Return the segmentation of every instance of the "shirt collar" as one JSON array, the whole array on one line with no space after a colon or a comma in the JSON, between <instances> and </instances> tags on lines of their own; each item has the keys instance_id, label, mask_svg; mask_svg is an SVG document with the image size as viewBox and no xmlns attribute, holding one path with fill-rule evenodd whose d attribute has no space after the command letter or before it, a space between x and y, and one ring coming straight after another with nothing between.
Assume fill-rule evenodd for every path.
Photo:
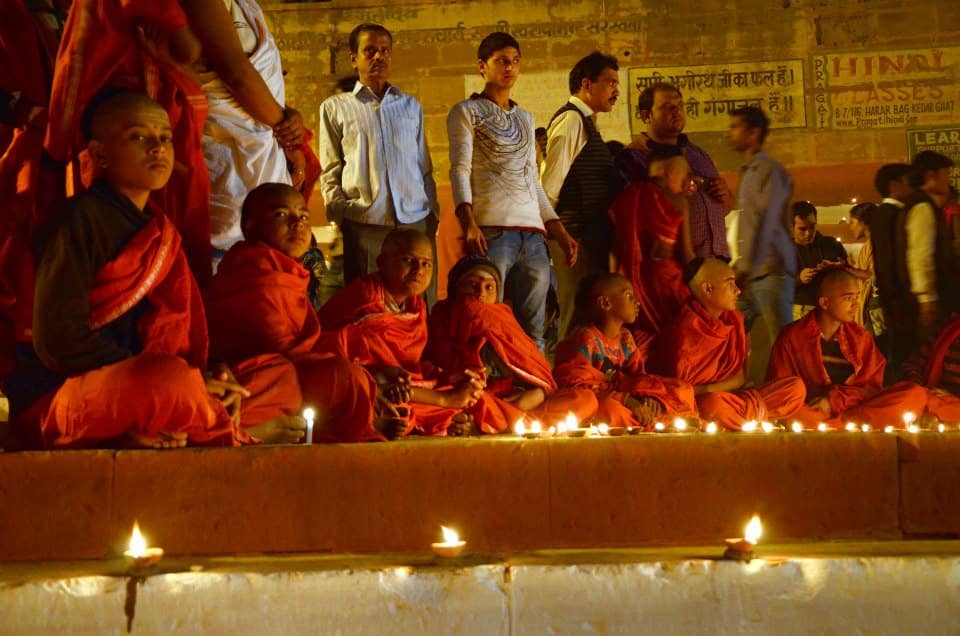
<instances>
[{"instance_id":1,"label":"shirt collar","mask_svg":"<svg viewBox=\"0 0 960 636\"><path fill-rule=\"evenodd\" d=\"M358 80L357 81L352 92L352 93L359 98L362 92L369 97L377 98L376 94L368 87ZM398 88L392 84L388 84L384 95L384 99L389 95L399 96L400 92Z\"/></svg>"},{"instance_id":2,"label":"shirt collar","mask_svg":"<svg viewBox=\"0 0 960 636\"><path fill-rule=\"evenodd\" d=\"M892 205L898 208L901 208L905 205L900 201L891 197L886 197L882 199L881 203L884 203Z\"/></svg>"},{"instance_id":3,"label":"shirt collar","mask_svg":"<svg viewBox=\"0 0 960 636\"><path fill-rule=\"evenodd\" d=\"M582 100L576 96L571 96L568 102L576 106L585 117L590 117L594 115L595 111L591 108Z\"/></svg>"},{"instance_id":4,"label":"shirt collar","mask_svg":"<svg viewBox=\"0 0 960 636\"><path fill-rule=\"evenodd\" d=\"M751 157L750 161L749 161L741 166L741 172L750 169L755 169L759 164L761 160L765 160L768 156L764 150L760 150Z\"/></svg>"}]
</instances>

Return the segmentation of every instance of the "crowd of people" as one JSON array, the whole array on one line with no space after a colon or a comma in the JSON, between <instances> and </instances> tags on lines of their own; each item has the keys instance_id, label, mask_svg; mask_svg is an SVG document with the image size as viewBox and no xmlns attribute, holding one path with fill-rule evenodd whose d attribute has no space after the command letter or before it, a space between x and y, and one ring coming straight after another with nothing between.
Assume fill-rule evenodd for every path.
<instances>
[{"instance_id":1,"label":"crowd of people","mask_svg":"<svg viewBox=\"0 0 960 636\"><path fill-rule=\"evenodd\" d=\"M854 260L840 243L816 232L816 207L794 201L791 175L763 150L771 122L761 109L748 106L731 112L729 141L745 159L735 196L707 153L684 134L684 97L676 86L655 83L640 94L635 108L647 129L629 145L613 152L596 127L596 114L611 111L619 96L617 59L595 51L569 71L569 97L546 125L546 147L538 151L533 116L510 98L523 62L520 43L510 34L494 31L480 42L476 60L485 88L452 107L447 122L452 187L461 256L448 274L446 299L437 301L437 192L420 103L390 82L394 38L382 25L360 24L348 37L355 82L321 104L316 157L301 114L286 103L279 54L255 0L175 2L77 0L70 6L2 0L2 56L25 55L25 67L3 70L0 109L6 148L0 167L7 210L2 225L3 387L11 402L16 446L74 449L117 445L155 448L301 442L308 430L300 410L314 408L313 442L387 441L411 435L454 436L508 433L516 422L596 422L651 431L663 419L680 417L734 431L761 420L809 428L842 428L848 421L902 427L902 413L960 423L960 319L955 318L957 268L950 214L950 159L923 152L909 165L885 165L876 176L882 203L854 207L851 227L864 244ZM345 287L316 310L310 298L312 235L307 200L317 179L327 212L343 231ZM748 380L749 332L760 317L771 346L764 382ZM730 259L725 216L739 209L734 262Z\"/></svg>"}]
</instances>

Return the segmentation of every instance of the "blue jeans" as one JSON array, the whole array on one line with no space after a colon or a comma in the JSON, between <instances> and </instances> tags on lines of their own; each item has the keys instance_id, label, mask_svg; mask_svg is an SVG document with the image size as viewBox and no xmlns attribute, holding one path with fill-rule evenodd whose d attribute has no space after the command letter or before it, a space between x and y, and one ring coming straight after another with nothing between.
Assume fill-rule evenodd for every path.
<instances>
[{"instance_id":1,"label":"blue jeans","mask_svg":"<svg viewBox=\"0 0 960 636\"><path fill-rule=\"evenodd\" d=\"M738 301L738 307L744 316L746 329L749 334L754 322L758 317L763 319L769 335L771 347L775 341L781 329L793 320L793 302L795 281L794 277L787 274L772 274L749 282L746 289Z\"/></svg>"},{"instance_id":2,"label":"blue jeans","mask_svg":"<svg viewBox=\"0 0 960 636\"><path fill-rule=\"evenodd\" d=\"M495 264L504 283L499 292L501 301L509 302L519 323L542 351L544 347L544 325L546 313L546 301L551 279L551 267L545 237L537 232L482 228L487 244L486 257Z\"/></svg>"}]
</instances>

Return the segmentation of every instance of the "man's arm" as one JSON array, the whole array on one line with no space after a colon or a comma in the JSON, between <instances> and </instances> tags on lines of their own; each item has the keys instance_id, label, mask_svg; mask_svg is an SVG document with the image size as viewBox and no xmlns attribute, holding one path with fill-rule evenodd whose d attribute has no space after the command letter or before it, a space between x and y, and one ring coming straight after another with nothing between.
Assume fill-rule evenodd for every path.
<instances>
[{"instance_id":1,"label":"man's arm","mask_svg":"<svg viewBox=\"0 0 960 636\"><path fill-rule=\"evenodd\" d=\"M554 208L557 204L562 186L573 162L585 144L582 118L578 112L566 111L556 118L551 124L548 130L546 156L541 167L540 175L541 183L549 202Z\"/></svg>"},{"instance_id":2,"label":"man's arm","mask_svg":"<svg viewBox=\"0 0 960 636\"><path fill-rule=\"evenodd\" d=\"M418 102L417 104L418 118L418 130L417 134L418 150L418 165L422 176L425 192L430 210L435 216L439 214L439 204L437 200L436 185L433 173L433 166L428 145L425 138L425 131L423 111Z\"/></svg>"},{"instance_id":3,"label":"man's arm","mask_svg":"<svg viewBox=\"0 0 960 636\"><path fill-rule=\"evenodd\" d=\"M906 225L907 242L906 249L906 258L911 292L916 298L919 305L919 318L921 326L931 327L938 319L938 298L936 280L935 256L936 220L935 211L931 205L924 202L914 206L907 212Z\"/></svg>"},{"instance_id":4,"label":"man's arm","mask_svg":"<svg viewBox=\"0 0 960 636\"><path fill-rule=\"evenodd\" d=\"M751 277L756 276L768 257L776 250L781 254L787 272L795 275L795 259L791 258L793 252L792 245L787 243L791 240L785 226L787 209L792 193L792 180L786 171L773 164L766 164L760 169L766 171L759 180L760 188L759 200L763 202L762 208L762 216L759 221L759 229L753 240L753 256L751 270Z\"/></svg>"},{"instance_id":5,"label":"man's arm","mask_svg":"<svg viewBox=\"0 0 960 636\"><path fill-rule=\"evenodd\" d=\"M320 163L323 167L320 177L320 185L328 220L341 223L348 207L347 199L342 186L342 173L344 162L342 142L343 129L336 112L335 106L329 98L321 104L319 126L317 131L319 156Z\"/></svg>"}]
</instances>

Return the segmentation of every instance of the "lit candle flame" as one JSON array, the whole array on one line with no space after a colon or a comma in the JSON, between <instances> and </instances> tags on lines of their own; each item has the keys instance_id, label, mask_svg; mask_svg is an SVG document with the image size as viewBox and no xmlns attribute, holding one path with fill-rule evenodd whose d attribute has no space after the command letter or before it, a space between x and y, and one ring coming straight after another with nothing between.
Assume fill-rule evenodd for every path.
<instances>
[{"instance_id":1,"label":"lit candle flame","mask_svg":"<svg viewBox=\"0 0 960 636\"><path fill-rule=\"evenodd\" d=\"M311 423L315 417L315 411L312 407L308 407L303 410L302 415L304 419Z\"/></svg>"},{"instance_id":2,"label":"lit candle flame","mask_svg":"<svg viewBox=\"0 0 960 636\"><path fill-rule=\"evenodd\" d=\"M526 432L526 428L523 419L519 419L515 422L513 430L515 435L519 436L523 436Z\"/></svg>"},{"instance_id":3,"label":"lit candle flame","mask_svg":"<svg viewBox=\"0 0 960 636\"><path fill-rule=\"evenodd\" d=\"M919 432L919 428L920 427L915 424L911 424L907 427L907 431L912 434L916 434Z\"/></svg>"},{"instance_id":4,"label":"lit candle flame","mask_svg":"<svg viewBox=\"0 0 960 636\"><path fill-rule=\"evenodd\" d=\"M892 433L895 431L895 427L891 425L887 425L886 427L885 425L884 432L887 433Z\"/></svg>"},{"instance_id":5,"label":"lit candle flame","mask_svg":"<svg viewBox=\"0 0 960 636\"><path fill-rule=\"evenodd\" d=\"M916 419L915 413L909 411L904 413L902 417L904 424L908 426L912 424Z\"/></svg>"},{"instance_id":6,"label":"lit candle flame","mask_svg":"<svg viewBox=\"0 0 960 636\"><path fill-rule=\"evenodd\" d=\"M455 544L459 543L460 539L458 533L454 530L445 526L441 525L442 535L443 535L444 543L451 544Z\"/></svg>"},{"instance_id":7,"label":"lit candle flame","mask_svg":"<svg viewBox=\"0 0 960 636\"><path fill-rule=\"evenodd\" d=\"M945 432L946 428L945 424L941 423L939 423L938 426L938 432L942 433Z\"/></svg>"},{"instance_id":8,"label":"lit candle flame","mask_svg":"<svg viewBox=\"0 0 960 636\"><path fill-rule=\"evenodd\" d=\"M609 425L606 423L601 423L597 425L597 432L602 436L607 436L609 433Z\"/></svg>"},{"instance_id":9,"label":"lit candle flame","mask_svg":"<svg viewBox=\"0 0 960 636\"><path fill-rule=\"evenodd\" d=\"M708 422L705 428L705 432L712 435L718 433L718 425L714 422L710 421L712 422Z\"/></svg>"},{"instance_id":10,"label":"lit candle flame","mask_svg":"<svg viewBox=\"0 0 960 636\"><path fill-rule=\"evenodd\" d=\"M129 555L135 558L140 558L146 555L147 543L139 528L138 522L136 520L134 523L128 551Z\"/></svg>"},{"instance_id":11,"label":"lit candle flame","mask_svg":"<svg viewBox=\"0 0 960 636\"><path fill-rule=\"evenodd\" d=\"M865 423L861 425L861 429L860 429L863 433L867 433L871 431L872 429L871 425Z\"/></svg>"},{"instance_id":12,"label":"lit candle flame","mask_svg":"<svg viewBox=\"0 0 960 636\"><path fill-rule=\"evenodd\" d=\"M745 422L742 427L743 432L751 433L756 431L758 427L758 422L751 420L752 421Z\"/></svg>"},{"instance_id":13,"label":"lit candle flame","mask_svg":"<svg viewBox=\"0 0 960 636\"><path fill-rule=\"evenodd\" d=\"M848 422L845 427L848 432L853 432L857 430L858 430L858 428L856 424L852 422Z\"/></svg>"},{"instance_id":14,"label":"lit candle flame","mask_svg":"<svg viewBox=\"0 0 960 636\"><path fill-rule=\"evenodd\" d=\"M565 419L565 426L566 430L575 430L579 428L579 423L576 417L573 412L568 412Z\"/></svg>"},{"instance_id":15,"label":"lit candle flame","mask_svg":"<svg viewBox=\"0 0 960 636\"><path fill-rule=\"evenodd\" d=\"M535 420L531 423L530 432L537 434L542 433L542 424L539 420Z\"/></svg>"},{"instance_id":16,"label":"lit candle flame","mask_svg":"<svg viewBox=\"0 0 960 636\"><path fill-rule=\"evenodd\" d=\"M820 422L817 427L818 432L825 432L829 429L828 428L827 424L823 422Z\"/></svg>"},{"instance_id":17,"label":"lit candle flame","mask_svg":"<svg viewBox=\"0 0 960 636\"><path fill-rule=\"evenodd\" d=\"M557 432L557 430L555 426L550 426L547 432L549 436L554 436Z\"/></svg>"},{"instance_id":18,"label":"lit candle flame","mask_svg":"<svg viewBox=\"0 0 960 636\"><path fill-rule=\"evenodd\" d=\"M745 528L744 537L746 541L752 544L756 544L762 535L762 526L760 518L755 514Z\"/></svg>"},{"instance_id":19,"label":"lit candle flame","mask_svg":"<svg viewBox=\"0 0 960 636\"><path fill-rule=\"evenodd\" d=\"M795 433L802 433L803 431L803 426L800 422L796 421L794 421L791 425L791 430Z\"/></svg>"},{"instance_id":20,"label":"lit candle flame","mask_svg":"<svg viewBox=\"0 0 960 636\"><path fill-rule=\"evenodd\" d=\"M654 426L654 427L656 431L661 432L665 429L665 427L664 423L660 422L656 422Z\"/></svg>"},{"instance_id":21,"label":"lit candle flame","mask_svg":"<svg viewBox=\"0 0 960 636\"><path fill-rule=\"evenodd\" d=\"M675 418L673 423L674 429L678 432L683 432L687 430L687 423L685 419L677 417Z\"/></svg>"},{"instance_id":22,"label":"lit candle flame","mask_svg":"<svg viewBox=\"0 0 960 636\"><path fill-rule=\"evenodd\" d=\"M774 431L776 427L771 422L763 421L761 425L763 432L768 434Z\"/></svg>"}]
</instances>

